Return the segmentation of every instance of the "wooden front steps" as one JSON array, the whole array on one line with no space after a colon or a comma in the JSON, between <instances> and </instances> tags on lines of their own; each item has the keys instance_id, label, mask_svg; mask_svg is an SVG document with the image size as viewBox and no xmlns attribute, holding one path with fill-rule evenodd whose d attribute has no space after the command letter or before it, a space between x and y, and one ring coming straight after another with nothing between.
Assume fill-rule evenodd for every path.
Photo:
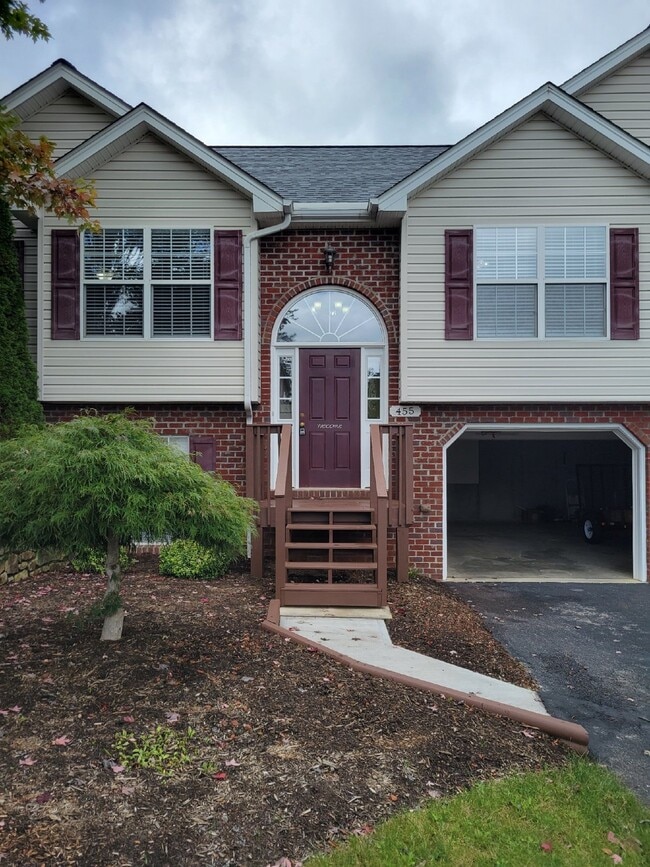
<instances>
[{"instance_id":1,"label":"wooden front steps","mask_svg":"<svg viewBox=\"0 0 650 867\"><path fill-rule=\"evenodd\" d=\"M412 425L391 423L370 425L370 481L368 489L302 489L293 487L292 428L290 424L261 424L247 426L247 495L259 503L258 532L251 540L251 575L263 576L265 530L274 537L276 598L284 606L334 606L384 608L387 597L387 553L389 532L395 543L395 564L398 580L406 580L408 572L408 530L413 521L413 494ZM272 451L276 456L276 473L272 473Z\"/></svg>"},{"instance_id":2,"label":"wooden front steps","mask_svg":"<svg viewBox=\"0 0 650 867\"><path fill-rule=\"evenodd\" d=\"M283 605L301 604L306 605L381 606L383 594L380 589L379 571L386 568L385 550L380 553L377 538L377 524L369 500L343 498L339 496L317 500L296 498L288 510L284 546L284 563L285 579L281 596Z\"/></svg>"}]
</instances>

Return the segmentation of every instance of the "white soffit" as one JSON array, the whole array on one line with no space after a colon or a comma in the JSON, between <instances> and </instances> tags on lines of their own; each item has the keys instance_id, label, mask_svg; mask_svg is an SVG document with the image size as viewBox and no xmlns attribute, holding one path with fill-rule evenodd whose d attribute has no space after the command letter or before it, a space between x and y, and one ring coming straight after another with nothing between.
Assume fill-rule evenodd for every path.
<instances>
[{"instance_id":1,"label":"white soffit","mask_svg":"<svg viewBox=\"0 0 650 867\"><path fill-rule=\"evenodd\" d=\"M65 61L57 61L51 66L10 93L2 101L3 105L22 119L26 120L42 108L56 99L68 88L72 88L114 117L120 117L130 111L131 106L80 73Z\"/></svg>"},{"instance_id":2,"label":"white soffit","mask_svg":"<svg viewBox=\"0 0 650 867\"><path fill-rule=\"evenodd\" d=\"M642 53L650 47L650 27L646 29L569 79L561 86L564 91L574 96L578 96L586 90L617 70Z\"/></svg>"},{"instance_id":3,"label":"white soffit","mask_svg":"<svg viewBox=\"0 0 650 867\"><path fill-rule=\"evenodd\" d=\"M56 170L58 176L79 177L88 175L149 132L154 134L173 147L253 200L256 213L269 214L283 214L283 198L183 130L172 123L145 104L140 104L106 128L71 150L57 161Z\"/></svg>"},{"instance_id":4,"label":"white soffit","mask_svg":"<svg viewBox=\"0 0 650 867\"><path fill-rule=\"evenodd\" d=\"M539 112L545 113L630 169L645 179L650 179L650 148L626 132L551 83L547 83L537 90L465 138L438 157L381 195L377 200L380 212L392 211L404 206L406 199L447 174L504 136Z\"/></svg>"}]
</instances>

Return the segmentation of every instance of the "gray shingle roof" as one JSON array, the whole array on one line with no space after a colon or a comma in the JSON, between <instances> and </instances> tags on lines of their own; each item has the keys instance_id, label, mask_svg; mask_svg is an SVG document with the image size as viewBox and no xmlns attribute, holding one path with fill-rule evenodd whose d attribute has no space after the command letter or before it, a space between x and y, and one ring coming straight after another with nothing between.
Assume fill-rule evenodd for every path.
<instances>
[{"instance_id":1,"label":"gray shingle roof","mask_svg":"<svg viewBox=\"0 0 650 867\"><path fill-rule=\"evenodd\" d=\"M299 202L361 202L380 194L447 150L448 146L418 146L263 146L257 147L217 146L213 149L282 196Z\"/></svg>"}]
</instances>

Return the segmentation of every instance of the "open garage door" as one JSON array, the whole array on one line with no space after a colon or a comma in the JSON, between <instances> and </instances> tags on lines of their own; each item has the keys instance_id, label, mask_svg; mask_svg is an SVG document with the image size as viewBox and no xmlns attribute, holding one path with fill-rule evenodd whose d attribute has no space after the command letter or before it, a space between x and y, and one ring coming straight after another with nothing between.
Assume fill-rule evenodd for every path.
<instances>
[{"instance_id":1,"label":"open garage door","mask_svg":"<svg viewBox=\"0 0 650 867\"><path fill-rule=\"evenodd\" d=\"M644 448L625 430L616 426L514 425L470 425L446 448L445 475L446 578L459 580L590 580L613 581L634 578L645 580Z\"/></svg>"}]
</instances>

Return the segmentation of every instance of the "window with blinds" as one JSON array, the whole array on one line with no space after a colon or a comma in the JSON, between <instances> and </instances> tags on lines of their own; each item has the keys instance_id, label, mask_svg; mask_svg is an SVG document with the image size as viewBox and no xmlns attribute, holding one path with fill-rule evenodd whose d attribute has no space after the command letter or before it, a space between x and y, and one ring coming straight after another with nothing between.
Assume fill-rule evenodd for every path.
<instances>
[{"instance_id":1,"label":"window with blinds","mask_svg":"<svg viewBox=\"0 0 650 867\"><path fill-rule=\"evenodd\" d=\"M153 229L151 235L152 322L152 336L157 337L209 337L211 333L211 257L210 229Z\"/></svg>"},{"instance_id":2,"label":"window with blinds","mask_svg":"<svg viewBox=\"0 0 650 867\"><path fill-rule=\"evenodd\" d=\"M83 263L85 330L86 336L161 337L212 337L212 234L210 229L105 229L97 233L83 233Z\"/></svg>"},{"instance_id":3,"label":"window with blinds","mask_svg":"<svg viewBox=\"0 0 650 867\"><path fill-rule=\"evenodd\" d=\"M604 284L547 284L545 300L546 337L602 337L605 333L606 323L605 288Z\"/></svg>"},{"instance_id":4,"label":"window with blinds","mask_svg":"<svg viewBox=\"0 0 650 867\"><path fill-rule=\"evenodd\" d=\"M152 333L153 337L170 336L210 336L211 328L211 289L209 284L205 286L165 285L153 285L152 290Z\"/></svg>"},{"instance_id":5,"label":"window with blinds","mask_svg":"<svg viewBox=\"0 0 650 867\"><path fill-rule=\"evenodd\" d=\"M545 333L547 337L603 337L606 333L607 229L602 226L582 226L556 227L545 228L544 238L546 287L545 292Z\"/></svg>"},{"instance_id":6,"label":"window with blinds","mask_svg":"<svg viewBox=\"0 0 650 867\"><path fill-rule=\"evenodd\" d=\"M537 333L537 286L533 284L482 284L477 287L477 334L479 338L522 337L535 337Z\"/></svg>"},{"instance_id":7,"label":"window with blinds","mask_svg":"<svg viewBox=\"0 0 650 867\"><path fill-rule=\"evenodd\" d=\"M480 227L475 230L476 335L479 339L516 338L536 338L540 332L547 338L602 337L607 334L607 250L608 234L606 226L549 226L545 227Z\"/></svg>"},{"instance_id":8,"label":"window with blinds","mask_svg":"<svg viewBox=\"0 0 650 867\"><path fill-rule=\"evenodd\" d=\"M476 333L478 338L528 338L537 336L537 288L538 256L537 228L532 227L487 227L476 230Z\"/></svg>"},{"instance_id":9,"label":"window with blinds","mask_svg":"<svg viewBox=\"0 0 650 867\"><path fill-rule=\"evenodd\" d=\"M110 283L86 284L85 289L85 331L88 336L143 336L143 285L117 285Z\"/></svg>"}]
</instances>

